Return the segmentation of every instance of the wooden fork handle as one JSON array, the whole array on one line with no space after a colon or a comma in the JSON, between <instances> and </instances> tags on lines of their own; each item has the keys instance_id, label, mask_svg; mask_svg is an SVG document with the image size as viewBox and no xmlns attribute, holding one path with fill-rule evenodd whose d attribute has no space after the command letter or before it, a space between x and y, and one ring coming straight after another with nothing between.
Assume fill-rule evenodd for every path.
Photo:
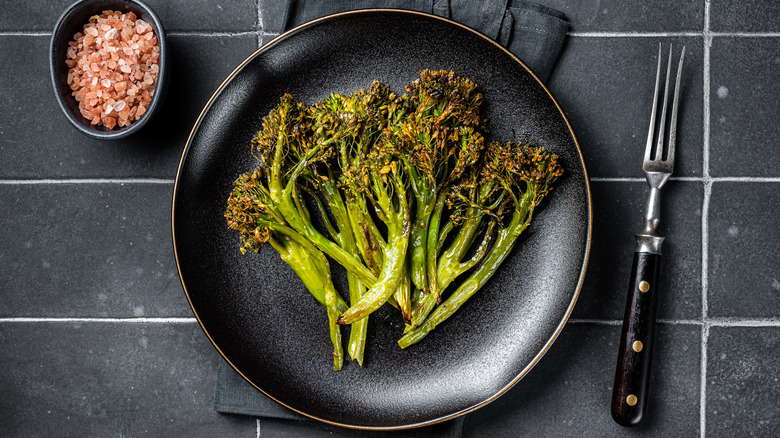
<instances>
[{"instance_id":1,"label":"wooden fork handle","mask_svg":"<svg viewBox=\"0 0 780 438\"><path fill-rule=\"evenodd\" d=\"M659 272L660 254L636 252L634 256L621 337L611 405L612 416L617 423L623 426L633 426L638 424L644 416L647 406L657 302L659 287Z\"/></svg>"}]
</instances>

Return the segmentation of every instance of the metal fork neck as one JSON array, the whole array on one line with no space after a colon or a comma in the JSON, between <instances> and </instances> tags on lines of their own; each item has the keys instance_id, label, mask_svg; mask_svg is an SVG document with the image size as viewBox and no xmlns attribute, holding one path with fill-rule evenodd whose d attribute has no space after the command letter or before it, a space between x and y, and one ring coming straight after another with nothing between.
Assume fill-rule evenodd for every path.
<instances>
[{"instance_id":1,"label":"metal fork neck","mask_svg":"<svg viewBox=\"0 0 780 438\"><path fill-rule=\"evenodd\" d=\"M657 229L660 221L660 188L655 187L651 187L649 197L647 202L646 211L644 219L644 223L642 231L636 234L636 247L635 252L655 254L661 254L661 249L664 239Z\"/></svg>"}]
</instances>

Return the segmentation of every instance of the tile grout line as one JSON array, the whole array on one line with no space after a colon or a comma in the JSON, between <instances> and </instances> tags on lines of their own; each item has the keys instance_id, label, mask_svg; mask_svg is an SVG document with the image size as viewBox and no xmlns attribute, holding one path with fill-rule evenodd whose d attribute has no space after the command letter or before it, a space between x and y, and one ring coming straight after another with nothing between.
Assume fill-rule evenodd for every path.
<instances>
[{"instance_id":1,"label":"tile grout line","mask_svg":"<svg viewBox=\"0 0 780 438\"><path fill-rule=\"evenodd\" d=\"M197 323L196 317L132 317L122 318L100 317L8 317L6 318L0 318L0 323L147 323L170 324L180 324Z\"/></svg>"},{"instance_id":2,"label":"tile grout line","mask_svg":"<svg viewBox=\"0 0 780 438\"><path fill-rule=\"evenodd\" d=\"M257 46L258 48L262 47L263 41L264 31L264 25L261 6L260 7L261 0L256 0L255 4L257 15L257 21L256 25L257 35Z\"/></svg>"},{"instance_id":3,"label":"tile grout line","mask_svg":"<svg viewBox=\"0 0 780 438\"><path fill-rule=\"evenodd\" d=\"M56 184L174 184L174 179L150 178L130 178L124 179L120 178L116 179L110 178L75 178L73 179L34 179L6 180L0 179L0 185L19 185Z\"/></svg>"},{"instance_id":4,"label":"tile grout line","mask_svg":"<svg viewBox=\"0 0 780 438\"><path fill-rule=\"evenodd\" d=\"M771 327L780 327L780 317L776 318L743 318L725 317L723 318L710 318L704 323L709 327L762 327L766 328Z\"/></svg>"},{"instance_id":5,"label":"tile grout line","mask_svg":"<svg viewBox=\"0 0 780 438\"><path fill-rule=\"evenodd\" d=\"M712 37L710 33L710 14L711 0L704 0L703 47L702 71L703 77L703 119L702 164L703 192L701 227L701 261L701 319L700 386L700 438L706 438L706 412L707 366L708 362L707 349L709 335L708 314L708 282L709 224L708 220L712 185L712 180L710 176L710 150L709 146L710 138L710 76L711 72L710 63L710 50L712 42Z\"/></svg>"},{"instance_id":6,"label":"tile grout line","mask_svg":"<svg viewBox=\"0 0 780 438\"><path fill-rule=\"evenodd\" d=\"M708 175L707 176L695 177L671 177L669 181L684 181L709 183L718 182L760 182L775 183L780 182L780 177L712 177ZM647 180L643 177L591 177L590 182L644 182ZM706 153L706 162L709 163L709 151L707 148ZM709 129L705 127L707 137L709 137Z\"/></svg>"},{"instance_id":7,"label":"tile grout line","mask_svg":"<svg viewBox=\"0 0 780 438\"><path fill-rule=\"evenodd\" d=\"M577 37L600 38L642 38L675 37L700 37L705 36L705 32L691 31L661 32L637 32L615 31L572 31L567 33L567 36ZM780 37L780 32L711 32L707 31L706 35L712 37L718 37L773 38Z\"/></svg>"}]
</instances>

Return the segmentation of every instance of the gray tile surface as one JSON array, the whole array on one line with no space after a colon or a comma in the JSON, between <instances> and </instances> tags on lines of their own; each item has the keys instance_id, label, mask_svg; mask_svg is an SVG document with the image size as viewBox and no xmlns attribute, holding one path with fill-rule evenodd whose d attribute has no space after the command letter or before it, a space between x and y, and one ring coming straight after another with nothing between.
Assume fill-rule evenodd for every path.
<instances>
[{"instance_id":1,"label":"gray tile surface","mask_svg":"<svg viewBox=\"0 0 780 438\"><path fill-rule=\"evenodd\" d=\"M463 437L773 436L778 428L780 313L780 210L780 166L777 162L780 60L780 6L776 0L624 1L614 0L538 0L567 14L571 33L548 85L574 126L593 182L594 226L589 270L570 324L529 375L496 401L466 416ZM73 0L38 2L8 0L0 14L0 103L0 279L0 395L0 436L118 436L355 437L367 434L310 422L273 421L216 414L211 407L218 355L195 321L178 282L170 240L170 197L180 153L195 119L214 90L244 58L282 32L285 1L148 0L170 33L173 77L162 115L135 138L107 143L87 139L70 126L55 103L48 72L48 37L58 16ZM676 177L664 191L662 230L667 236L662 265L663 289L648 416L638 428L622 429L610 419L609 403L631 254L646 194L639 161L646 137L657 43L687 47L679 129ZM414 432L373 436L416 436Z\"/></svg>"},{"instance_id":2,"label":"gray tile surface","mask_svg":"<svg viewBox=\"0 0 780 438\"><path fill-rule=\"evenodd\" d=\"M584 154L590 177L642 177L641 162L648 131L655 79L659 38L630 37L624 38L581 37L569 39L549 84L553 94L560 102L570 120ZM700 38L663 38L663 55L668 57L669 44L675 45L677 57L682 46L687 46L680 98L676 160L674 172L676 176L700 176L702 172L702 134L703 130L702 93L702 42Z\"/></svg>"},{"instance_id":3,"label":"gray tile surface","mask_svg":"<svg viewBox=\"0 0 780 438\"><path fill-rule=\"evenodd\" d=\"M620 0L580 0L576 1L560 0L540 0L536 2L551 7L565 13L570 23L571 30L575 32L660 32L702 31L704 22L704 2L665 0L653 0L637 2L628 2Z\"/></svg>"},{"instance_id":4,"label":"gray tile surface","mask_svg":"<svg viewBox=\"0 0 780 438\"><path fill-rule=\"evenodd\" d=\"M709 264L709 315L716 317L780 317L780 253L777 248L780 237L780 181L772 183L748 182L715 182L712 186L709 214Z\"/></svg>"},{"instance_id":5,"label":"gray tile surface","mask_svg":"<svg viewBox=\"0 0 780 438\"><path fill-rule=\"evenodd\" d=\"M220 436L255 437L256 427L254 419L221 415L211 411L211 397L218 362L212 347L196 323L166 324L86 322L0 323L0 367L5 371L0 381L0 437L95 437L118 436L149 437L176 436L207 437Z\"/></svg>"},{"instance_id":6,"label":"gray tile surface","mask_svg":"<svg viewBox=\"0 0 780 438\"><path fill-rule=\"evenodd\" d=\"M714 327L710 328L707 350L708 359L707 378L707 435L713 437L765 437L776 436L780 423L778 419L777 401L780 396L780 386L777 379L780 374L780 361L777 353L780 349L780 327Z\"/></svg>"},{"instance_id":7,"label":"gray tile surface","mask_svg":"<svg viewBox=\"0 0 780 438\"><path fill-rule=\"evenodd\" d=\"M715 32L780 32L780 4L775 0L710 0L710 29Z\"/></svg>"},{"instance_id":8,"label":"gray tile surface","mask_svg":"<svg viewBox=\"0 0 780 438\"><path fill-rule=\"evenodd\" d=\"M646 198L648 193L647 184L642 180L629 182L593 182L591 186L592 192L594 216L593 243L588 271L581 295L573 313L573 318L622 319L628 290L631 263L635 246L634 233L641 230ZM685 182L673 181L664 187L661 232L665 237L661 267L661 291L658 307L658 317L664 319L699 319L701 315L701 222L703 195L702 184L698 182Z\"/></svg>"},{"instance_id":9,"label":"gray tile surface","mask_svg":"<svg viewBox=\"0 0 780 438\"><path fill-rule=\"evenodd\" d=\"M109 317L191 316L176 270L170 234L170 218L168 209L159 207L171 203L172 184L117 184L85 183L81 184L58 184L0 185L0 210L15 212L0 216L0 240L4 243L0 255L0 264L8 275L3 282L3 290L8 291L0 304L0 316L51 317Z\"/></svg>"},{"instance_id":10,"label":"gray tile surface","mask_svg":"<svg viewBox=\"0 0 780 438\"><path fill-rule=\"evenodd\" d=\"M780 76L780 47L776 38L718 37L713 39L711 51L711 77L709 94L711 103L710 122L710 173L714 176L753 176L780 177L780 161L768 158L777 156L778 144L778 115L780 111L780 89L777 85L777 80Z\"/></svg>"},{"instance_id":11,"label":"gray tile surface","mask_svg":"<svg viewBox=\"0 0 780 438\"><path fill-rule=\"evenodd\" d=\"M257 2L253 0L236 0L228 2L212 2L208 0L145 0L146 4L158 15L166 32L187 31L251 31L257 29ZM75 0L48 0L44 2L32 2L25 0L5 0L3 4L4 13L0 15L0 31L32 31L51 32L60 16Z\"/></svg>"},{"instance_id":12,"label":"gray tile surface","mask_svg":"<svg viewBox=\"0 0 780 438\"><path fill-rule=\"evenodd\" d=\"M0 178L23 179L27 178L140 177L173 178L184 145L195 120L210 96L229 73L257 47L256 37L252 35L224 36L170 36L170 64L174 79L170 83L160 115L135 136L127 139L109 142L87 138L70 125L56 103L48 70L48 37L32 36L0 36L0 51L19 62L1 64L0 71L7 82L0 90L0 98L5 104L0 111L4 120L0 135Z\"/></svg>"},{"instance_id":13,"label":"gray tile surface","mask_svg":"<svg viewBox=\"0 0 780 438\"><path fill-rule=\"evenodd\" d=\"M555 343L530 374L497 400L468 416L464 425L464 437L584 437L668 436L683 437L698 436L699 427L700 327L683 325L662 325L657 327L657 332L647 416L639 426L628 429L615 424L610 415L610 400L621 327L569 324Z\"/></svg>"}]
</instances>

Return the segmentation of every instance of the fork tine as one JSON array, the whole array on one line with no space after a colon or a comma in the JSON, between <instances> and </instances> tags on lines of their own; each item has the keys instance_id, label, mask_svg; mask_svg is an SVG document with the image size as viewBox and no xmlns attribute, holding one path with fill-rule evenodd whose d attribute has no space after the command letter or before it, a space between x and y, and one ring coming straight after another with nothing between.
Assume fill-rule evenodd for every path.
<instances>
[{"instance_id":1,"label":"fork tine","mask_svg":"<svg viewBox=\"0 0 780 438\"><path fill-rule=\"evenodd\" d=\"M667 109L669 105L669 88L671 71L672 57L672 46L670 43L669 57L667 65L666 80L665 79L664 97L661 116L659 124L659 131L657 137L657 141L656 150L654 158L655 161L661 161L663 157L664 139Z\"/></svg>"},{"instance_id":2,"label":"fork tine","mask_svg":"<svg viewBox=\"0 0 780 438\"><path fill-rule=\"evenodd\" d=\"M655 87L652 109L648 134L644 158L644 162L649 162L653 144L655 126L656 124L656 118L658 102L661 67L661 43L659 43L658 50L658 64L656 76Z\"/></svg>"},{"instance_id":3,"label":"fork tine","mask_svg":"<svg viewBox=\"0 0 780 438\"><path fill-rule=\"evenodd\" d=\"M679 91L681 79L681 75L685 52L685 45L682 50L678 66L675 87L670 124L669 143L666 162L673 166L674 162L677 127L677 120L679 97Z\"/></svg>"}]
</instances>

